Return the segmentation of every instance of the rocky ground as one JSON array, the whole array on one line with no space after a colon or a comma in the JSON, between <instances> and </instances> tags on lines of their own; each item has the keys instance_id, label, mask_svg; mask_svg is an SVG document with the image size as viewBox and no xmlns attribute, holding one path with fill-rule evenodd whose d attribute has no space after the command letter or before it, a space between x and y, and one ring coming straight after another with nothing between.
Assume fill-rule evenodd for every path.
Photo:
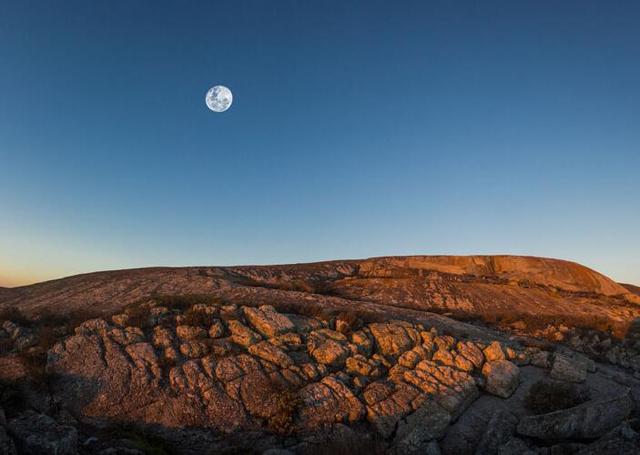
<instances>
[{"instance_id":1,"label":"rocky ground","mask_svg":"<svg viewBox=\"0 0 640 455\"><path fill-rule=\"evenodd\" d=\"M463 322L394 301L384 304L379 290L367 302L320 289L320 280L309 290L310 273L340 281L351 271L342 263L296 276L287 268L287 287L279 269L271 275L244 268L242 279L226 270L227 285L204 273L200 275L218 284L206 295L147 296L130 282L126 292L142 297L124 304L107 302L88 312L87 308L61 316L48 311L33 311L39 304L27 301L29 293L22 289L25 314L13 308L0 313L0 454L212 454L223 453L292 454L349 453L504 454L640 454L640 346L632 323L627 323L624 338L609 330L560 322L545 323L517 320L489 326L486 321ZM571 283L571 271L544 279L564 288L590 285L588 297L567 294L567 307L584 298L607 303L611 299L634 311L633 302L608 281L581 277ZM390 289L385 295L398 295L396 269ZM534 287L557 298L559 291ZM507 300L510 284L490 284L505 287ZM599 315L616 313L605 307ZM414 276L406 286L413 286L419 279ZM36 290L34 300L42 298L41 290Z\"/></svg>"},{"instance_id":2,"label":"rocky ground","mask_svg":"<svg viewBox=\"0 0 640 455\"><path fill-rule=\"evenodd\" d=\"M143 453L153 450L179 453L260 452L322 453L330 445L352 453L365 450L377 453L589 453L611 449L633 453L640 449L640 436L636 432L636 399L640 399L640 382L614 367L602 365L569 349L547 350L513 341L455 337L435 328L399 320L366 323L345 312L329 319L279 312L269 305L253 307L216 302L189 304L172 307L150 302L131 307L109 319L89 319L47 351L45 384L30 384L27 367L18 352L39 335L5 320L1 328L15 344L3 361L4 382L3 400L9 403L2 415L2 453ZM561 397L554 397L543 414L535 410L535 384L548 386L537 393L554 394L557 388L566 396L582 391L584 401L564 409ZM12 407L11 394L22 394L19 405Z\"/></svg>"}]
</instances>

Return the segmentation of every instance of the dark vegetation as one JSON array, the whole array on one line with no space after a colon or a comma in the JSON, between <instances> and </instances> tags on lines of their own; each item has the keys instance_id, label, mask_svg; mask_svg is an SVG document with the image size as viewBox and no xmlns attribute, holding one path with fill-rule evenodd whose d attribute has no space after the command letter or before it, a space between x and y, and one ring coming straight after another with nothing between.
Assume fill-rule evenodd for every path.
<instances>
[{"instance_id":1,"label":"dark vegetation","mask_svg":"<svg viewBox=\"0 0 640 455\"><path fill-rule=\"evenodd\" d=\"M188 294L184 295L158 295L153 297L153 299L157 305L164 306L173 309L184 311L197 304L218 305L223 304L222 300L219 297L205 294Z\"/></svg>"},{"instance_id":2,"label":"dark vegetation","mask_svg":"<svg viewBox=\"0 0 640 455\"><path fill-rule=\"evenodd\" d=\"M23 326L31 325L32 321L24 315L23 315L21 311L14 307L11 307L0 310L0 321L8 320Z\"/></svg>"},{"instance_id":3,"label":"dark vegetation","mask_svg":"<svg viewBox=\"0 0 640 455\"><path fill-rule=\"evenodd\" d=\"M236 276L237 283L247 286L258 287L269 289L273 289L292 292L301 292L311 294L318 294L328 296L338 296L339 294L333 285L333 281L317 279L305 279L297 278L273 282L255 280L244 276Z\"/></svg>"},{"instance_id":4,"label":"dark vegetation","mask_svg":"<svg viewBox=\"0 0 640 455\"><path fill-rule=\"evenodd\" d=\"M158 437L152 432L127 422L122 422L113 425L102 430L101 436L106 439L112 439L127 440L132 448L139 450L148 455L169 455L174 453L173 447L164 440Z\"/></svg>"},{"instance_id":5,"label":"dark vegetation","mask_svg":"<svg viewBox=\"0 0 640 455\"><path fill-rule=\"evenodd\" d=\"M582 404L590 399L588 388L576 384L547 380L540 380L532 385L525 398L525 407L535 414L543 414L573 407Z\"/></svg>"},{"instance_id":6,"label":"dark vegetation","mask_svg":"<svg viewBox=\"0 0 640 455\"><path fill-rule=\"evenodd\" d=\"M355 434L348 437L339 437L331 439L320 446L316 446L304 452L308 455L322 455L326 454L339 455L381 455L386 453L386 445L383 439L377 433L373 432L365 436Z\"/></svg>"},{"instance_id":7,"label":"dark vegetation","mask_svg":"<svg viewBox=\"0 0 640 455\"><path fill-rule=\"evenodd\" d=\"M612 326L612 321L604 317L582 314L564 314L555 316L515 311L511 308L502 310L498 308L494 308L486 312L453 310L445 308L432 307L426 310L434 313L444 315L463 322L482 323L500 328L511 326L516 323L521 323L527 332L547 329L550 325L555 326L562 324L577 329L593 330L613 335L620 335L620 328Z\"/></svg>"},{"instance_id":8,"label":"dark vegetation","mask_svg":"<svg viewBox=\"0 0 640 455\"><path fill-rule=\"evenodd\" d=\"M297 304L286 302L273 305L281 312L297 314L308 317L314 318L325 321L341 318L346 321L351 321L356 326L363 323L386 322L388 317L378 312L357 308L342 309L328 308L316 303L308 302L304 304Z\"/></svg>"}]
</instances>

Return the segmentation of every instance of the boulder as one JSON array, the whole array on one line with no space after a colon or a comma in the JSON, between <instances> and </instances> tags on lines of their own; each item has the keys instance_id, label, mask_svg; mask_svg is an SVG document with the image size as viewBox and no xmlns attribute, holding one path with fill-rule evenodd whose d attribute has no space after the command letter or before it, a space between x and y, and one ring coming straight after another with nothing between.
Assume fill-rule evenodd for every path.
<instances>
[{"instance_id":1,"label":"boulder","mask_svg":"<svg viewBox=\"0 0 640 455\"><path fill-rule=\"evenodd\" d=\"M368 376L373 372L374 366L370 364L367 358L359 354L355 355L346 359L346 371L351 374L357 374L363 376Z\"/></svg>"},{"instance_id":2,"label":"boulder","mask_svg":"<svg viewBox=\"0 0 640 455\"><path fill-rule=\"evenodd\" d=\"M202 341L196 340L192 340L182 343L179 347L180 351L185 357L192 358L199 358L204 356L209 353L209 348L208 344Z\"/></svg>"},{"instance_id":3,"label":"boulder","mask_svg":"<svg viewBox=\"0 0 640 455\"><path fill-rule=\"evenodd\" d=\"M345 347L343 343L339 342L340 337L336 336L329 330L318 330L310 333L307 342L307 349L317 362L326 365L336 367L344 365L347 358L351 352ZM346 340L342 334L336 333L341 336Z\"/></svg>"},{"instance_id":4,"label":"boulder","mask_svg":"<svg viewBox=\"0 0 640 455\"><path fill-rule=\"evenodd\" d=\"M269 338L269 342L275 345L284 349L291 350L298 350L304 347L304 343L302 338L300 334L293 332L288 332L273 338Z\"/></svg>"},{"instance_id":5,"label":"boulder","mask_svg":"<svg viewBox=\"0 0 640 455\"><path fill-rule=\"evenodd\" d=\"M454 359L454 366L462 371L471 372L474 370L474 364L469 360L465 357L461 355L456 355Z\"/></svg>"},{"instance_id":6,"label":"boulder","mask_svg":"<svg viewBox=\"0 0 640 455\"><path fill-rule=\"evenodd\" d=\"M546 351L537 350L531 354L531 364L537 367L544 368L549 368L550 364L550 353Z\"/></svg>"},{"instance_id":7,"label":"boulder","mask_svg":"<svg viewBox=\"0 0 640 455\"><path fill-rule=\"evenodd\" d=\"M584 382L587 375L587 365L585 362L581 362L561 354L556 354L554 359L552 368L550 374L552 378L563 381L576 382Z\"/></svg>"},{"instance_id":8,"label":"boulder","mask_svg":"<svg viewBox=\"0 0 640 455\"><path fill-rule=\"evenodd\" d=\"M487 361L503 360L507 358L502 347L501 342L495 341L488 346L483 350L484 355Z\"/></svg>"},{"instance_id":9,"label":"boulder","mask_svg":"<svg viewBox=\"0 0 640 455\"><path fill-rule=\"evenodd\" d=\"M588 402L575 407L545 414L523 417L518 424L517 431L520 435L541 439L553 439L557 440L568 439L592 439L601 436L622 422L632 412L634 405L628 389L623 395L610 399Z\"/></svg>"},{"instance_id":10,"label":"boulder","mask_svg":"<svg viewBox=\"0 0 640 455\"><path fill-rule=\"evenodd\" d=\"M431 442L436 439L442 438L451 420L451 415L443 408L432 400L428 400L415 411L399 422L393 443L391 453L400 454L417 454L428 453L427 450L433 450L433 447L429 448Z\"/></svg>"},{"instance_id":11,"label":"boulder","mask_svg":"<svg viewBox=\"0 0 640 455\"><path fill-rule=\"evenodd\" d=\"M176 332L179 338L183 340L193 340L202 338L206 338L207 332L201 327L186 325L178 325L176 328Z\"/></svg>"},{"instance_id":12,"label":"boulder","mask_svg":"<svg viewBox=\"0 0 640 455\"><path fill-rule=\"evenodd\" d=\"M419 344L421 340L419 333L409 324L398 322L392 322L388 323L373 323L368 326L382 355L397 356Z\"/></svg>"},{"instance_id":13,"label":"boulder","mask_svg":"<svg viewBox=\"0 0 640 455\"><path fill-rule=\"evenodd\" d=\"M476 455L493 455L497 453L502 445L507 443L513 436L515 432L518 419L512 414L504 410L499 409L494 414L487 425L481 440L476 450Z\"/></svg>"},{"instance_id":14,"label":"boulder","mask_svg":"<svg viewBox=\"0 0 640 455\"><path fill-rule=\"evenodd\" d=\"M224 326L221 321L216 319L211 325L208 330L208 334L210 338L219 338L223 336L224 334Z\"/></svg>"},{"instance_id":15,"label":"boulder","mask_svg":"<svg viewBox=\"0 0 640 455\"><path fill-rule=\"evenodd\" d=\"M124 313L119 313L119 314L112 315L111 320L114 324L123 328L128 325L130 319L128 314Z\"/></svg>"},{"instance_id":16,"label":"boulder","mask_svg":"<svg viewBox=\"0 0 640 455\"><path fill-rule=\"evenodd\" d=\"M39 414L29 411L14 420L10 421L7 428L21 453L26 453L34 455L73 455L77 453L78 438L77 431L74 427L61 425L57 424L55 420L43 414Z\"/></svg>"},{"instance_id":17,"label":"boulder","mask_svg":"<svg viewBox=\"0 0 640 455\"><path fill-rule=\"evenodd\" d=\"M364 397L368 404L367 409L367 419L374 427L383 438L388 438L393 435L397 425L403 418L415 410L420 399L423 394L417 389L411 385L400 382L396 384L377 382L368 386L364 393Z\"/></svg>"},{"instance_id":18,"label":"boulder","mask_svg":"<svg viewBox=\"0 0 640 455\"><path fill-rule=\"evenodd\" d=\"M272 305L263 305L258 308L250 307L244 307L243 310L244 315L247 321L253 328L266 337L270 338L295 329L295 327L291 320L286 316L277 312Z\"/></svg>"},{"instance_id":19,"label":"boulder","mask_svg":"<svg viewBox=\"0 0 640 455\"><path fill-rule=\"evenodd\" d=\"M440 364L448 366L455 366L455 362L452 353L448 349L444 348L439 348L433 355L432 360Z\"/></svg>"},{"instance_id":20,"label":"boulder","mask_svg":"<svg viewBox=\"0 0 640 455\"><path fill-rule=\"evenodd\" d=\"M457 343L456 348L457 352L462 356L471 362L475 368L481 368L483 364L485 359L483 354L481 350L477 345L472 342L467 341L465 342L462 341Z\"/></svg>"},{"instance_id":21,"label":"boulder","mask_svg":"<svg viewBox=\"0 0 640 455\"><path fill-rule=\"evenodd\" d=\"M268 361L282 368L287 368L293 365L293 361L283 350L267 341L261 341L249 347L249 352L254 355L260 358Z\"/></svg>"},{"instance_id":22,"label":"boulder","mask_svg":"<svg viewBox=\"0 0 640 455\"><path fill-rule=\"evenodd\" d=\"M510 361L504 360L496 360L485 363L482 373L485 378L485 390L489 393L504 398L510 397L519 385L520 372L518 367Z\"/></svg>"},{"instance_id":23,"label":"boulder","mask_svg":"<svg viewBox=\"0 0 640 455\"><path fill-rule=\"evenodd\" d=\"M372 350L373 344L371 339L367 333L362 330L358 330L351 334L351 341L357 348L360 353L365 356L369 356L372 354Z\"/></svg>"},{"instance_id":24,"label":"boulder","mask_svg":"<svg viewBox=\"0 0 640 455\"><path fill-rule=\"evenodd\" d=\"M595 361L590 358L586 356L576 352L572 352L572 355L570 356L574 362L583 365L588 372L592 373L596 371L596 366Z\"/></svg>"},{"instance_id":25,"label":"boulder","mask_svg":"<svg viewBox=\"0 0 640 455\"><path fill-rule=\"evenodd\" d=\"M15 445L13 441L5 431L4 427L0 426L0 455L17 455L17 451Z\"/></svg>"},{"instance_id":26,"label":"boulder","mask_svg":"<svg viewBox=\"0 0 640 455\"><path fill-rule=\"evenodd\" d=\"M152 341L153 345L157 347L170 347L174 345L175 338L172 332L169 328L160 326L156 326L153 330Z\"/></svg>"},{"instance_id":27,"label":"boulder","mask_svg":"<svg viewBox=\"0 0 640 455\"><path fill-rule=\"evenodd\" d=\"M319 382L310 384L302 389L300 393L302 404L300 411L300 424L302 428L308 429L317 428L340 422L356 422L363 417L365 410L363 405L347 386L334 377L326 377Z\"/></svg>"},{"instance_id":28,"label":"boulder","mask_svg":"<svg viewBox=\"0 0 640 455\"><path fill-rule=\"evenodd\" d=\"M455 338L451 336L447 335L443 335L441 336L436 336L433 341L437 348L438 349L447 350L451 350L456 342Z\"/></svg>"},{"instance_id":29,"label":"boulder","mask_svg":"<svg viewBox=\"0 0 640 455\"><path fill-rule=\"evenodd\" d=\"M233 342L239 345L248 347L249 346L256 343L263 338L257 333L237 320L230 320L226 322L231 333L231 338Z\"/></svg>"},{"instance_id":30,"label":"boulder","mask_svg":"<svg viewBox=\"0 0 640 455\"><path fill-rule=\"evenodd\" d=\"M402 373L402 380L417 387L420 391L427 395L432 397L439 404L451 414L453 418L457 418L478 396L479 394L475 381L472 376L467 373L452 367L437 364L432 361L424 360L417 364L415 370L409 370Z\"/></svg>"}]
</instances>

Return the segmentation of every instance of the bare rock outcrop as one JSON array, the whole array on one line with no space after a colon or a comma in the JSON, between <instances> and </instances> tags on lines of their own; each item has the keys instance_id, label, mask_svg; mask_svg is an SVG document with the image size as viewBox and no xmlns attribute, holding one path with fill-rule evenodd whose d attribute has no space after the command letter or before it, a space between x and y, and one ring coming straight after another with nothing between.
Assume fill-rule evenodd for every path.
<instances>
[{"instance_id":1,"label":"bare rock outcrop","mask_svg":"<svg viewBox=\"0 0 640 455\"><path fill-rule=\"evenodd\" d=\"M571 324L569 317L576 323L597 326L613 325L622 335L634 319L640 316L640 297L634 287L625 287L594 271L575 263L555 259L517 256L406 256L337 261L319 263L270 266L156 268L91 273L13 289L5 289L0 292L0 309L19 306L25 314L36 315L44 306L59 314L90 308L108 315L130 304L159 295L215 294L221 296L229 296L242 288L253 307L273 302L268 296L278 290L301 293L310 298L326 292L352 302L369 302L406 308L472 315L488 319L498 316L531 315L551 321L559 319Z\"/></svg>"},{"instance_id":2,"label":"bare rock outcrop","mask_svg":"<svg viewBox=\"0 0 640 455\"><path fill-rule=\"evenodd\" d=\"M258 308L247 307L243 308L244 315L250 325L263 335L267 337L274 337L293 330L295 325L285 315L278 313L272 306L264 305Z\"/></svg>"},{"instance_id":3,"label":"bare rock outcrop","mask_svg":"<svg viewBox=\"0 0 640 455\"><path fill-rule=\"evenodd\" d=\"M631 395L627 392L621 396L605 400L590 402L568 409L540 415L523 417L518 424L517 430L520 435L541 439L555 440L570 439L591 439L601 436L618 425L630 414L634 407Z\"/></svg>"},{"instance_id":4,"label":"bare rock outcrop","mask_svg":"<svg viewBox=\"0 0 640 455\"><path fill-rule=\"evenodd\" d=\"M519 382L519 368L511 362L506 360L494 360L484 364L482 371L485 378L485 390L489 393L499 396L503 398L508 398L517 389Z\"/></svg>"},{"instance_id":5,"label":"bare rock outcrop","mask_svg":"<svg viewBox=\"0 0 640 455\"><path fill-rule=\"evenodd\" d=\"M481 345L438 334L436 329L401 321L366 324L352 333L334 331L321 321L310 325L317 328L309 331L274 309L242 307L232 313L237 319L225 319L211 338L208 319L202 327L182 324L182 310L169 311L157 321L158 325L141 328L115 326L102 319L89 320L77 328L75 334L58 343L49 351L47 369L53 376L51 387L57 402L83 423L95 423L116 418L177 430L185 425L210 429L222 433L273 428L282 431L310 432L338 423L370 423L383 438L394 438L389 443L398 451L420 451L436 447L430 442L441 437L449 423L458 417L480 394L473 375L480 376L479 366L485 364ZM229 347L219 356L214 348L224 342ZM167 350L180 346L178 356L167 357ZM220 338L220 332L231 334L226 338ZM202 350L192 349L195 344L202 345ZM268 325L278 320L277 328Z\"/></svg>"},{"instance_id":6,"label":"bare rock outcrop","mask_svg":"<svg viewBox=\"0 0 640 455\"><path fill-rule=\"evenodd\" d=\"M561 354L556 354L553 363L551 371L551 377L558 380L574 382L582 382L586 379L587 371L586 363L577 361Z\"/></svg>"},{"instance_id":7,"label":"bare rock outcrop","mask_svg":"<svg viewBox=\"0 0 640 455\"><path fill-rule=\"evenodd\" d=\"M8 415L9 423L32 419L45 421L62 439L68 426L76 430L81 442L75 442L78 453L126 453L137 448L105 439L96 429L124 422L171 442L172 451L186 454L273 449L297 454L332 449L335 439L367 445L369 453L437 453L461 455L475 453L558 453L602 447L634 447L633 415L637 415L636 402L640 402L640 384L628 370L593 362L616 354L616 365L633 364L636 338L629 337L623 344L613 341L614 334L592 336L593 354L586 344L575 340L571 327L547 328L552 342L526 337L527 321L514 322L514 330L504 333L423 311L427 307L473 311L508 302L516 309L539 299L544 312L563 298L563 305L602 303L607 316L634 317L626 295L589 271L572 266L555 277L543 276L550 268L565 266L554 262L504 259L447 259L416 257L336 262L310 266L181 269L175 282L170 269L150 272L164 290L211 291L208 296L145 297L152 287L144 270L132 273L145 284L131 293L143 299L126 307L114 302L107 305L120 313L91 318L48 335L39 328L42 322L1 321L0 340L6 351L0 353L0 400L7 382L13 394L40 387ZM594 392L593 400L565 405L548 400L542 404L558 410L537 415L527 402L533 381L550 379ZM0 418L0 445L20 451L25 437L4 427ZM96 297L116 282L115 273L96 289ZM18 332L34 338L28 344L16 343ZM39 371L35 362L46 354L46 372ZM37 401L54 404L33 414ZM609 397L621 384L631 391Z\"/></svg>"},{"instance_id":8,"label":"bare rock outcrop","mask_svg":"<svg viewBox=\"0 0 640 455\"><path fill-rule=\"evenodd\" d=\"M0 426L0 455L17 455L17 452L15 444L11 438L10 438L5 429L4 426Z\"/></svg>"},{"instance_id":9,"label":"bare rock outcrop","mask_svg":"<svg viewBox=\"0 0 640 455\"><path fill-rule=\"evenodd\" d=\"M45 415L32 412L28 412L9 422L7 427L8 431L16 443L18 449L21 453L37 455L74 455L77 453L78 437L76 428L57 424L52 418Z\"/></svg>"}]
</instances>

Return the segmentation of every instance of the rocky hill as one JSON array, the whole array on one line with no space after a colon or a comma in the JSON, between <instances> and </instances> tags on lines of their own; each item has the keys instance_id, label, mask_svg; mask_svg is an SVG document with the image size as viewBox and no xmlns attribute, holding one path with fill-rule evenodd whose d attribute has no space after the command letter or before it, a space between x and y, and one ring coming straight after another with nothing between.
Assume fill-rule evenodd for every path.
<instances>
[{"instance_id":1,"label":"rocky hill","mask_svg":"<svg viewBox=\"0 0 640 455\"><path fill-rule=\"evenodd\" d=\"M640 297L633 291L588 268L571 262L552 259L512 256L413 256L409 257L392 257L274 266L156 268L90 273L13 289L0 295L0 308L19 307L24 314L37 316L43 312L65 314L88 308L109 314L127 305L153 296L168 295L204 294L237 298L237 294L243 294L245 299L256 301L268 290L296 291L305 293L307 297L315 295L338 297L353 302L370 302L390 306L450 314L463 319L477 319L492 323L503 320L561 321L571 325L605 330L609 327L622 337L629 325L640 313Z\"/></svg>"},{"instance_id":2,"label":"rocky hill","mask_svg":"<svg viewBox=\"0 0 640 455\"><path fill-rule=\"evenodd\" d=\"M623 288L624 287L630 292L639 296L640 296L640 287L638 286L633 285L629 284L622 284Z\"/></svg>"},{"instance_id":3,"label":"rocky hill","mask_svg":"<svg viewBox=\"0 0 640 455\"><path fill-rule=\"evenodd\" d=\"M640 449L640 339L633 323L639 312L638 295L578 263L546 259L503 256L445 257L415 256L275 266L162 268L93 273L0 292L0 454L183 454L254 453L263 454L380 453L475 454L636 454Z\"/></svg>"}]
</instances>

